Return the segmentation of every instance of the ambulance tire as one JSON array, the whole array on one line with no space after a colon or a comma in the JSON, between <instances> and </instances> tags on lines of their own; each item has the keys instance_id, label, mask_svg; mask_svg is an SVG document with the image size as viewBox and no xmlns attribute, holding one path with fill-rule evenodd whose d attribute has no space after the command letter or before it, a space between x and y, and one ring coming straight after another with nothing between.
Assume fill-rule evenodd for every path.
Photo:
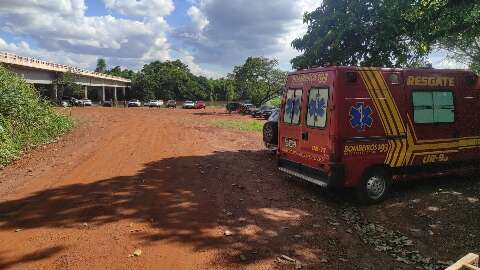
<instances>
[{"instance_id":1,"label":"ambulance tire","mask_svg":"<svg viewBox=\"0 0 480 270\"><path fill-rule=\"evenodd\" d=\"M278 143L278 123L274 122L267 122L264 124L263 131L263 139L265 143L272 145L277 145Z\"/></svg>"},{"instance_id":2,"label":"ambulance tire","mask_svg":"<svg viewBox=\"0 0 480 270\"><path fill-rule=\"evenodd\" d=\"M357 186L356 191L357 198L360 203L368 205L378 203L384 200L388 194L391 186L391 179L390 175L386 169L382 168L373 168L363 177L361 183Z\"/></svg>"}]
</instances>

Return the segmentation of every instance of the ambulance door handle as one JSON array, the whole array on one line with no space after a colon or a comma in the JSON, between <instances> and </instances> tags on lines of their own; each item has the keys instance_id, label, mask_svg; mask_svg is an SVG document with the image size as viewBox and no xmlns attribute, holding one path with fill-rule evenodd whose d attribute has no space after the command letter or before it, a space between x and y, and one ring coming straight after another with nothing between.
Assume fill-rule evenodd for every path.
<instances>
[{"instance_id":1,"label":"ambulance door handle","mask_svg":"<svg viewBox=\"0 0 480 270\"><path fill-rule=\"evenodd\" d=\"M302 135L302 140L308 141L308 132L303 132Z\"/></svg>"}]
</instances>

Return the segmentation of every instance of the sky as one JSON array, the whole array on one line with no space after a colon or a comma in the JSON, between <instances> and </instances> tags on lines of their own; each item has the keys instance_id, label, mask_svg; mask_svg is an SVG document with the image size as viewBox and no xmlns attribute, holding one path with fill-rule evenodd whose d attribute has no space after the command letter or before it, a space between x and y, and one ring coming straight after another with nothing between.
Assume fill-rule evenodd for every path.
<instances>
[{"instance_id":1,"label":"sky","mask_svg":"<svg viewBox=\"0 0 480 270\"><path fill-rule=\"evenodd\" d=\"M262 56L278 59L282 69L291 70L290 60L299 53L291 47L291 41L305 33L307 27L302 23L303 13L314 10L323 0L125 0L0 0L0 50L58 63L94 70L98 58L105 58L110 69L115 66L137 70L141 69L143 65L156 60L162 61L178 59L187 64L193 73L215 78L223 76L232 71L233 67L242 64L248 56ZM434 67L462 67L461 65L447 59L444 52L438 50L429 57Z\"/></svg>"}]
</instances>

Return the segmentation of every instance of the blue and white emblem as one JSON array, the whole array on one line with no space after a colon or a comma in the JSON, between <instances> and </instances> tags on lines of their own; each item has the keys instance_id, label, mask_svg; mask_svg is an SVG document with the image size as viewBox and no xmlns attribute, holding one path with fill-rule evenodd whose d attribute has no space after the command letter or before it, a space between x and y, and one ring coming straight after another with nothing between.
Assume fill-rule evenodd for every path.
<instances>
[{"instance_id":1,"label":"blue and white emblem","mask_svg":"<svg viewBox=\"0 0 480 270\"><path fill-rule=\"evenodd\" d=\"M370 106L366 106L363 102L359 102L354 106L351 107L350 114L350 122L352 127L360 131L364 131L366 127L371 127L373 123L373 120L372 115L373 111Z\"/></svg>"},{"instance_id":2,"label":"blue and white emblem","mask_svg":"<svg viewBox=\"0 0 480 270\"><path fill-rule=\"evenodd\" d=\"M309 94L308 103L307 122L307 126L312 127L319 127L323 128L326 124L327 111L328 103L328 89L312 89Z\"/></svg>"},{"instance_id":3,"label":"blue and white emblem","mask_svg":"<svg viewBox=\"0 0 480 270\"><path fill-rule=\"evenodd\" d=\"M316 121L317 118L318 120L318 117L323 117L325 116L326 108L326 103L325 98L324 98L319 95L317 95L317 97L309 102L309 108L308 112L310 117L314 117Z\"/></svg>"},{"instance_id":4,"label":"blue and white emblem","mask_svg":"<svg viewBox=\"0 0 480 270\"><path fill-rule=\"evenodd\" d=\"M294 115L300 113L300 109L299 98L291 97L286 101L286 107L285 109L288 114L292 114L293 113Z\"/></svg>"}]
</instances>

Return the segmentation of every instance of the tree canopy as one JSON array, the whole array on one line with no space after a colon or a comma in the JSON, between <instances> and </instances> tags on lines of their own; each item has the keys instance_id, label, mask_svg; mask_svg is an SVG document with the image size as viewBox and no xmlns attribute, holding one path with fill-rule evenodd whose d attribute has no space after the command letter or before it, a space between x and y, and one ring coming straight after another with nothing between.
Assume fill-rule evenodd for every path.
<instances>
[{"instance_id":1,"label":"tree canopy","mask_svg":"<svg viewBox=\"0 0 480 270\"><path fill-rule=\"evenodd\" d=\"M101 58L97 60L97 63L95 71L98 72L104 72L108 69L107 68L106 60L102 58Z\"/></svg>"},{"instance_id":2,"label":"tree canopy","mask_svg":"<svg viewBox=\"0 0 480 270\"><path fill-rule=\"evenodd\" d=\"M80 85L75 82L77 80L75 80L77 75L69 71L68 72L59 74L59 75L55 81L56 84L59 85L58 94L59 97L67 96L71 96L81 97L83 93L82 88Z\"/></svg>"},{"instance_id":3,"label":"tree canopy","mask_svg":"<svg viewBox=\"0 0 480 270\"><path fill-rule=\"evenodd\" d=\"M308 26L307 33L302 37L295 39L292 43L293 47L303 53L291 61L294 68L303 68L311 66L336 64L342 65L383 66L399 67L416 66L425 62L426 57L434 47L456 49L459 42L467 38L478 37L480 32L480 7L478 1L460 0L324 0L320 7L313 11L304 15L304 21Z\"/></svg>"},{"instance_id":4,"label":"tree canopy","mask_svg":"<svg viewBox=\"0 0 480 270\"><path fill-rule=\"evenodd\" d=\"M234 67L233 73L228 76L234 81L238 97L244 99L251 99L252 103L259 105L278 95L281 91L281 89L286 80L287 74L279 69L278 68L278 60L274 59L273 60L262 57L249 57L243 65Z\"/></svg>"},{"instance_id":5,"label":"tree canopy","mask_svg":"<svg viewBox=\"0 0 480 270\"><path fill-rule=\"evenodd\" d=\"M140 71L136 72L117 66L109 70L105 70L104 73L116 76L127 78L132 80L132 87L128 97L131 98L138 98L142 100L158 99L203 100L208 100L212 101L223 100L229 101L242 99L247 100L252 100L255 104L259 105L278 95L281 87L284 83L286 78L286 73L278 69L278 61L260 57L249 57L243 65L235 67L233 73L226 78L213 79L193 74L187 65L178 60L161 62L162 61L155 61L145 65Z\"/></svg>"}]
</instances>

